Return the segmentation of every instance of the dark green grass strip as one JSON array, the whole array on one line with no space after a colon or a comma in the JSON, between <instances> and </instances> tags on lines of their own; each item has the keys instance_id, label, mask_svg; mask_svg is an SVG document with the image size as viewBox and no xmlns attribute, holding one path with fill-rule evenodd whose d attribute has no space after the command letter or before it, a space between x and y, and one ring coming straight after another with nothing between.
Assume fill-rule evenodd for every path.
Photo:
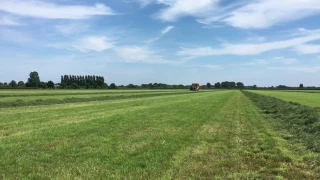
<instances>
[{"instance_id":1,"label":"dark green grass strip","mask_svg":"<svg viewBox=\"0 0 320 180\"><path fill-rule=\"evenodd\" d=\"M298 91L300 90L296 91L293 90L289 91L291 90L286 90L281 92L293 92L306 93L320 93L320 89L319 91L312 91L308 90L310 91L306 90L304 90Z\"/></svg>"},{"instance_id":2,"label":"dark green grass strip","mask_svg":"<svg viewBox=\"0 0 320 180\"><path fill-rule=\"evenodd\" d=\"M184 94L189 94L194 92L180 92L178 93L166 93L146 94L136 94L128 96L129 95L109 96L94 97L86 98L75 98L55 99L49 99L43 100L41 99L33 101L29 101L27 102L22 100L18 100L14 102L0 102L0 108L18 107L25 106L45 105L56 104L74 103L85 102L97 101L116 100L123 99L142 98L150 97L163 96L175 95ZM203 93L205 92L201 92L201 93ZM199 93L200 93L200 92L196 92Z\"/></svg>"},{"instance_id":3,"label":"dark green grass strip","mask_svg":"<svg viewBox=\"0 0 320 180\"><path fill-rule=\"evenodd\" d=\"M23 97L46 96L56 96L73 95L96 95L100 94L104 95L115 94L130 94L135 93L133 94L142 93L150 93L165 92L170 93L174 91L160 91L156 90L152 91L148 90L143 91L145 90L127 91L129 92L121 91L117 92L113 91L109 91L107 90L104 92L95 92L83 93L83 90L81 93L80 91L76 93L49 93L31 94L0 94L0 97Z\"/></svg>"},{"instance_id":4,"label":"dark green grass strip","mask_svg":"<svg viewBox=\"0 0 320 180\"><path fill-rule=\"evenodd\" d=\"M288 102L272 97L244 91L243 92L248 98L252 100L255 105L261 109L263 113L267 115L271 119L276 121L278 128L289 131L291 135L285 135L285 139L292 140L303 144L309 149L315 152L320 152L320 109L302 105L298 103L292 102ZM319 164L320 163L320 159L318 159Z\"/></svg>"}]
</instances>

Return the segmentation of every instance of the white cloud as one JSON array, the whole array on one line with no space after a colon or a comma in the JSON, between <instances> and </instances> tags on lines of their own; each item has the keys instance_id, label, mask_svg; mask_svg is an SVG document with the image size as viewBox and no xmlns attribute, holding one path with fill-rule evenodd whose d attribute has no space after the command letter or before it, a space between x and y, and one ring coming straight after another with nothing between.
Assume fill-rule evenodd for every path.
<instances>
[{"instance_id":1,"label":"white cloud","mask_svg":"<svg viewBox=\"0 0 320 180\"><path fill-rule=\"evenodd\" d=\"M273 59L273 62L278 63L287 64L290 65L288 64L293 64L297 62L298 62L298 60L293 58L287 58L281 57L277 57Z\"/></svg>"},{"instance_id":2,"label":"white cloud","mask_svg":"<svg viewBox=\"0 0 320 180\"><path fill-rule=\"evenodd\" d=\"M7 17L4 17L0 18L0 25L16 26L22 25L20 23L14 20Z\"/></svg>"},{"instance_id":3,"label":"white cloud","mask_svg":"<svg viewBox=\"0 0 320 180\"><path fill-rule=\"evenodd\" d=\"M174 27L175 26L167 26L166 28L161 31L162 35L163 35L171 31Z\"/></svg>"},{"instance_id":4,"label":"white cloud","mask_svg":"<svg viewBox=\"0 0 320 180\"><path fill-rule=\"evenodd\" d=\"M196 18L199 23L210 25L213 23L224 23L239 28L265 28L305 18L320 13L320 0L268 0L234 1L230 4L226 6L221 4L221 0L147 0L138 0L139 3L144 6L152 2L155 2L159 4L164 4L166 7L156 14L156 17L165 21L175 21L184 16L191 16Z\"/></svg>"},{"instance_id":5,"label":"white cloud","mask_svg":"<svg viewBox=\"0 0 320 180\"><path fill-rule=\"evenodd\" d=\"M140 8L141 6L142 8L145 7L150 4L153 0L138 0L136 1L140 4Z\"/></svg>"},{"instance_id":6,"label":"white cloud","mask_svg":"<svg viewBox=\"0 0 320 180\"><path fill-rule=\"evenodd\" d=\"M39 18L54 19L83 19L91 17L89 16L102 15L114 15L115 13L111 8L103 4L95 4L94 6L74 5L59 5L47 2L43 2L38 0L2 0L0 7L0 10L10 13L23 16L27 16Z\"/></svg>"},{"instance_id":7,"label":"white cloud","mask_svg":"<svg viewBox=\"0 0 320 180\"><path fill-rule=\"evenodd\" d=\"M276 57L275 58L267 59L269 60L263 59L253 60L252 62L244 64L247 65L262 65L275 64L279 64L279 63L288 65L293 64L297 62L298 62L298 60L293 58Z\"/></svg>"},{"instance_id":8,"label":"white cloud","mask_svg":"<svg viewBox=\"0 0 320 180\"><path fill-rule=\"evenodd\" d=\"M76 40L70 43L65 43L51 44L47 46L57 48L63 49L76 50L83 52L94 51L98 52L110 49L114 47L114 43L112 39L105 36L86 36L88 37L84 37L78 40Z\"/></svg>"},{"instance_id":9,"label":"white cloud","mask_svg":"<svg viewBox=\"0 0 320 180\"><path fill-rule=\"evenodd\" d=\"M54 26L55 29L59 32L63 34L70 35L68 34L73 34L78 32L82 32L86 31L89 27L90 26L86 24L76 23L69 23L65 24L59 24Z\"/></svg>"},{"instance_id":10,"label":"white cloud","mask_svg":"<svg viewBox=\"0 0 320 180\"><path fill-rule=\"evenodd\" d=\"M137 46L121 46L123 47L118 47L114 48L115 51L120 58L127 62L137 62L155 64L174 64L178 63L178 62L166 60L161 56L157 55L157 53L149 48L144 46L143 47Z\"/></svg>"},{"instance_id":11,"label":"white cloud","mask_svg":"<svg viewBox=\"0 0 320 180\"><path fill-rule=\"evenodd\" d=\"M309 73L315 73L320 71L320 66L317 66L313 67L269 67L269 69L277 70L290 71L304 72Z\"/></svg>"},{"instance_id":12,"label":"white cloud","mask_svg":"<svg viewBox=\"0 0 320 180\"><path fill-rule=\"evenodd\" d=\"M131 46L124 46L126 47L121 47L115 48L116 53L122 58L127 61L144 61L148 60L151 55L152 57L153 52L150 51L147 47Z\"/></svg>"},{"instance_id":13,"label":"white cloud","mask_svg":"<svg viewBox=\"0 0 320 180\"><path fill-rule=\"evenodd\" d=\"M299 45L295 47L295 50L303 54L316 54L320 53L320 45L316 44L301 44L303 45Z\"/></svg>"},{"instance_id":14,"label":"white cloud","mask_svg":"<svg viewBox=\"0 0 320 180\"><path fill-rule=\"evenodd\" d=\"M157 3L166 5L168 7L166 8L161 10L156 16L158 18L165 21L174 21L184 16L205 17L211 12L213 11L215 7L218 0L157 0Z\"/></svg>"},{"instance_id":15,"label":"white cloud","mask_svg":"<svg viewBox=\"0 0 320 180\"><path fill-rule=\"evenodd\" d=\"M266 37L260 36L252 36L246 39L248 40L246 41L251 42L265 42L266 41Z\"/></svg>"},{"instance_id":16,"label":"white cloud","mask_svg":"<svg viewBox=\"0 0 320 180\"><path fill-rule=\"evenodd\" d=\"M257 1L253 1L253 2L235 10L219 20L232 26L240 28L267 28L275 25L292 21L304 18L315 14L320 13L320 1L318 0L265 0L261 0Z\"/></svg>"},{"instance_id":17,"label":"white cloud","mask_svg":"<svg viewBox=\"0 0 320 180\"><path fill-rule=\"evenodd\" d=\"M270 51L290 48L294 48L297 46L302 45L308 42L320 39L320 33L314 31L314 33L308 35L295 38L281 41L267 42L263 43L259 43L253 44L254 43L235 44L231 44L227 43L221 44L220 48L205 47L191 48L182 48L182 50L178 51L178 55L193 56L203 56L226 55L256 55Z\"/></svg>"}]
</instances>

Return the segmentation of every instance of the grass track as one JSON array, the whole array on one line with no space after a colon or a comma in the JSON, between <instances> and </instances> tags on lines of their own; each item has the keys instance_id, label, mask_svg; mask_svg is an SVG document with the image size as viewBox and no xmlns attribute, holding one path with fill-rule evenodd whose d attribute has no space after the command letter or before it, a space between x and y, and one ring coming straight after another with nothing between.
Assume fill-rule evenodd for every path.
<instances>
[{"instance_id":1,"label":"grass track","mask_svg":"<svg viewBox=\"0 0 320 180\"><path fill-rule=\"evenodd\" d=\"M320 107L320 93L313 93L297 92L279 91L273 91L255 90L249 90L249 92L251 92L259 94L273 97L284 100L285 101L292 102L296 102L305 105L313 107Z\"/></svg>"},{"instance_id":2,"label":"grass track","mask_svg":"<svg viewBox=\"0 0 320 180\"><path fill-rule=\"evenodd\" d=\"M102 179L106 178L149 179L173 179L200 178L209 179L213 177L224 179L258 178L271 179L284 177L290 179L308 178L313 179L320 178L320 169L310 161L315 155L298 145L291 145L277 134L269 123L260 114L255 106L239 91L220 91L212 93L196 93L192 94L132 99L71 104L30 107L7 108L6 111L0 111L0 173L3 179L12 179L31 178L42 179L46 178L59 179Z\"/></svg>"}]
</instances>

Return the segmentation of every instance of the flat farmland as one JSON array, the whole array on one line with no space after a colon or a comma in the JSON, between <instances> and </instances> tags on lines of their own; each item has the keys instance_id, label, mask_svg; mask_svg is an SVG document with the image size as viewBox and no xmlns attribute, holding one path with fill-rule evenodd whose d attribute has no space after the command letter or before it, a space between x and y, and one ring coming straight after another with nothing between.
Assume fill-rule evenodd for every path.
<instances>
[{"instance_id":1,"label":"flat farmland","mask_svg":"<svg viewBox=\"0 0 320 180\"><path fill-rule=\"evenodd\" d=\"M8 91L1 91L0 89L0 102L4 102L25 101L46 100L53 99L62 100L66 98L89 98L93 97L120 96L128 96L145 94L149 94L149 95L153 94L178 93L183 91L169 91L171 90L163 91L159 91L155 90L151 91L129 91L131 90L125 91L120 91L122 90L114 91L107 90L101 91L91 90L87 90L69 91L71 92L61 90L57 91L43 91L39 90L38 94L32 91L23 91L11 93Z\"/></svg>"},{"instance_id":2,"label":"flat farmland","mask_svg":"<svg viewBox=\"0 0 320 180\"><path fill-rule=\"evenodd\" d=\"M183 90L177 91L132 91L132 93L146 95L136 98L115 99L111 101L105 100L60 104L38 105L19 107L8 107L0 108L0 178L5 179L174 179L296 179L320 179L320 168L315 160L319 154L309 150L299 143L293 144L282 136L283 131L279 131L241 91L233 90L200 92L196 93ZM121 91L114 91L115 93L129 94ZM82 93L81 89L71 93ZM72 92L67 90L64 94ZM22 94L14 92L10 94ZM51 93L56 91L46 91Z\"/></svg>"},{"instance_id":3,"label":"flat farmland","mask_svg":"<svg viewBox=\"0 0 320 180\"><path fill-rule=\"evenodd\" d=\"M292 102L296 102L305 105L313 107L320 107L320 91L314 90L316 91L301 91L299 92L294 90L290 92L291 91L283 91L265 90L250 90L249 92L257 93L257 94L274 97L285 101Z\"/></svg>"}]
</instances>

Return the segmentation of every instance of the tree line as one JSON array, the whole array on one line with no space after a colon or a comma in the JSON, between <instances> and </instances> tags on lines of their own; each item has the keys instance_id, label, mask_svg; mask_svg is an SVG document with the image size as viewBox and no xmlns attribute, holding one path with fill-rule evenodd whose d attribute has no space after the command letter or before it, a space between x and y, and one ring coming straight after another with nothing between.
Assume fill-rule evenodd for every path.
<instances>
[{"instance_id":1,"label":"tree line","mask_svg":"<svg viewBox=\"0 0 320 180\"><path fill-rule=\"evenodd\" d=\"M71 88L75 89L80 88L87 88L85 89L92 88L107 88L107 84L104 81L104 77L100 76L90 75L83 76L75 75L63 75L65 76L61 76L61 80L60 84L61 88Z\"/></svg>"},{"instance_id":2,"label":"tree line","mask_svg":"<svg viewBox=\"0 0 320 180\"><path fill-rule=\"evenodd\" d=\"M90 89L88 88L113 89L133 89L137 88L144 89L189 89L191 85L175 84L171 85L163 83L152 83L137 85L131 83L128 85L118 85L118 87L115 83L111 83L108 87L108 85L105 81L104 77L100 76L90 75L65 75L61 76L61 80L60 83L55 83L52 81L45 82L41 81L38 72L34 71L35 72L30 72L29 77L26 82L21 81L15 82L17 81L13 80L9 83L6 82L2 83L0 81L0 88L41 88L45 89L47 88L54 89L52 88L70 89L68 88L75 89L83 88ZM258 88L257 85L249 86L245 86L243 82L225 81L223 82L217 82L212 85L209 81L206 85L201 85L201 89L236 89L249 88L253 89ZM313 86L311 87L305 87L302 83L297 87L290 87L283 85L279 85L275 87L274 86L268 87L259 87L262 88L266 88L270 89L274 88L281 89L300 88L313 89L317 88Z\"/></svg>"},{"instance_id":3,"label":"tree line","mask_svg":"<svg viewBox=\"0 0 320 180\"><path fill-rule=\"evenodd\" d=\"M236 82L230 81L232 82L226 81L222 82L218 82L213 85L210 85L212 84L208 82L206 85L206 88L217 88L217 89L221 88L226 89L238 88L240 89L245 87L244 84L245 83L240 82L234 83Z\"/></svg>"},{"instance_id":4,"label":"tree line","mask_svg":"<svg viewBox=\"0 0 320 180\"><path fill-rule=\"evenodd\" d=\"M1 83L0 81L0 88L41 88L45 89L48 88L52 89L57 88L71 88L75 89L82 88L107 88L108 86L104 81L104 77L91 75L83 76L67 75L61 76L61 82L56 84L52 81L51 80L47 82L40 81L39 73L35 71L34 72L30 72L29 77L25 84L22 80L17 83L14 79L9 83Z\"/></svg>"}]
</instances>

